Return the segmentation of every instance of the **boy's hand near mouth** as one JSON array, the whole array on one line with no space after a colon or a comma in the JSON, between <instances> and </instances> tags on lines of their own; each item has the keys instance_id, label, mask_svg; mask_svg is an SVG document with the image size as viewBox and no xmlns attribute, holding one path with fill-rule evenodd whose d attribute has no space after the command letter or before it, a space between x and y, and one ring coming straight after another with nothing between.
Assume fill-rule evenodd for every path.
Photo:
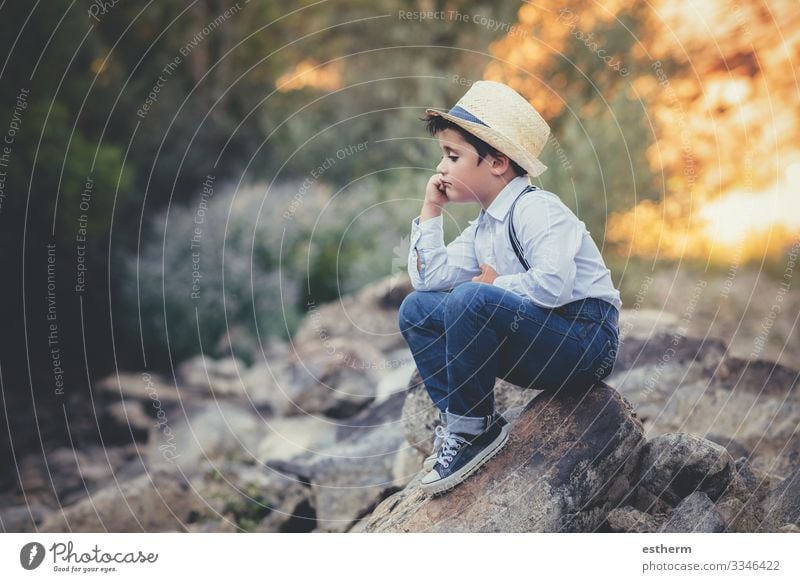
<instances>
[{"instance_id":1,"label":"boy's hand near mouth","mask_svg":"<svg viewBox=\"0 0 800 582\"><path fill-rule=\"evenodd\" d=\"M443 206L450 201L446 193L445 187L447 183L443 181L441 174L437 173L432 176L429 180L426 187L424 204L427 205L434 204L432 205ZM422 216L420 221L423 221L426 217Z\"/></svg>"}]
</instances>

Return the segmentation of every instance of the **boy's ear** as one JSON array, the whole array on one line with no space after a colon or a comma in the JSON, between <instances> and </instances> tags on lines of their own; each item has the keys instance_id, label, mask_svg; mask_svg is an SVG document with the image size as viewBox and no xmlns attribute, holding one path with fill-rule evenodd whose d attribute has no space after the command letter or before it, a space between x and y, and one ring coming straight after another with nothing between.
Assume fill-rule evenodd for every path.
<instances>
[{"instance_id":1,"label":"boy's ear","mask_svg":"<svg viewBox=\"0 0 800 582\"><path fill-rule=\"evenodd\" d=\"M511 164L510 160L504 153L499 152L495 155L488 154L487 158L489 159L492 172L497 175L501 175L504 174Z\"/></svg>"}]
</instances>

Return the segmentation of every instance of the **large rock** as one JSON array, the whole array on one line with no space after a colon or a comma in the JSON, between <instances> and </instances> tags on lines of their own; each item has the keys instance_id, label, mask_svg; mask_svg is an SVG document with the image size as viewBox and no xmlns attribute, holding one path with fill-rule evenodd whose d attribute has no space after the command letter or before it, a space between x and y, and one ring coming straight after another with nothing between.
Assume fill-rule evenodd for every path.
<instances>
[{"instance_id":1,"label":"large rock","mask_svg":"<svg viewBox=\"0 0 800 582\"><path fill-rule=\"evenodd\" d=\"M612 509L607 516L607 522L611 531L623 533L653 533L658 531L661 526L662 522L659 518L630 506Z\"/></svg>"},{"instance_id":2,"label":"large rock","mask_svg":"<svg viewBox=\"0 0 800 582\"><path fill-rule=\"evenodd\" d=\"M785 477L795 469L800 461L800 437L795 430L800 410L800 399L796 390L798 375L796 371L774 363L761 360L749 360L728 356L725 344L719 340L661 334L648 337L628 337L622 342L613 372L606 380L630 401L644 425L647 438L678 432L701 435L723 445L733 457L747 456L759 469Z\"/></svg>"},{"instance_id":3,"label":"large rock","mask_svg":"<svg viewBox=\"0 0 800 582\"><path fill-rule=\"evenodd\" d=\"M251 461L256 458L257 447L266 431L265 424L258 412L243 404L235 401L222 400L218 401L205 401L187 408L173 407L163 410L158 422L154 423L145 456L148 466L169 469L181 467L184 471L191 471L204 460Z\"/></svg>"},{"instance_id":4,"label":"large rock","mask_svg":"<svg viewBox=\"0 0 800 582\"><path fill-rule=\"evenodd\" d=\"M56 509L62 506L71 504L104 487L113 476L117 475L122 479L130 478L143 471L135 444L122 447L102 447L95 445L88 445L80 449L61 447L47 452L46 456L31 454L20 459L18 467L20 480L18 496L23 502L33 506L40 505Z\"/></svg>"},{"instance_id":5,"label":"large rock","mask_svg":"<svg viewBox=\"0 0 800 582\"><path fill-rule=\"evenodd\" d=\"M206 501L207 507L193 518L193 522L187 529L196 532L254 531L259 532L307 532L316 528L316 514L310 503L310 492L307 485L280 473L267 469L262 466L239 463L225 463L221 465L204 465L205 470L198 472L191 480L192 486Z\"/></svg>"},{"instance_id":6,"label":"large rock","mask_svg":"<svg viewBox=\"0 0 800 582\"><path fill-rule=\"evenodd\" d=\"M696 491L703 491L714 501L720 497L732 481L736 469L734 461L723 447L712 442L693 435L679 433L659 436L647 442L643 448L638 471L639 477L639 486L673 507Z\"/></svg>"},{"instance_id":7,"label":"large rock","mask_svg":"<svg viewBox=\"0 0 800 582\"><path fill-rule=\"evenodd\" d=\"M382 352L387 353L393 350L407 347L398 327L397 314L399 307L406 295L413 291L409 276L406 274L399 278L387 277L365 287L356 293L345 296L339 300L322 305L309 304L309 310L293 337L293 344L307 346L325 346L329 339L346 337L358 342L371 345Z\"/></svg>"},{"instance_id":8,"label":"large rock","mask_svg":"<svg viewBox=\"0 0 800 582\"><path fill-rule=\"evenodd\" d=\"M344 338L334 338L325 346L313 344L300 346L294 354L293 371L289 388L292 394L291 407L286 414L324 414L332 418L346 418L355 415L375 400L380 376L374 365L383 360L383 354L369 344Z\"/></svg>"},{"instance_id":9,"label":"large rock","mask_svg":"<svg viewBox=\"0 0 800 582\"><path fill-rule=\"evenodd\" d=\"M722 517L712 501L707 494L701 491L696 491L681 501L675 508L670 516L658 531L668 533L719 533L726 530L726 525Z\"/></svg>"},{"instance_id":10,"label":"large rock","mask_svg":"<svg viewBox=\"0 0 800 582\"><path fill-rule=\"evenodd\" d=\"M242 391L241 374L246 368L243 362L233 357L216 359L201 355L197 355L181 363L178 367L177 372L182 386L209 396L224 397L241 395Z\"/></svg>"},{"instance_id":11,"label":"large rock","mask_svg":"<svg viewBox=\"0 0 800 582\"><path fill-rule=\"evenodd\" d=\"M266 420L264 424L265 435L257 448L257 457L264 462L280 460L287 461L295 457L307 454L313 454L331 445L336 440L337 426L337 421L318 416L302 416L279 417Z\"/></svg>"},{"instance_id":12,"label":"large rock","mask_svg":"<svg viewBox=\"0 0 800 582\"><path fill-rule=\"evenodd\" d=\"M378 405L372 406L353 418L341 423L338 429L336 442L316 452L308 452L289 461L269 461L266 466L291 476L299 482L309 484L311 492L311 505L315 508L318 531L346 532L371 512L374 507L389 494L405 486L419 469L421 458L417 455L409 454L410 448L404 439L400 418L404 395L398 394Z\"/></svg>"},{"instance_id":13,"label":"large rock","mask_svg":"<svg viewBox=\"0 0 800 582\"><path fill-rule=\"evenodd\" d=\"M476 474L443 496L429 497L418 488L421 472L409 486L378 505L365 529L374 532L461 532L484 531L520 532L562 532L595 531L604 524L608 513L617 506L631 486L632 465L643 438L643 429L622 396L601 382L585 395L538 395L511 426L511 436L505 448Z\"/></svg>"},{"instance_id":14,"label":"large rock","mask_svg":"<svg viewBox=\"0 0 800 582\"><path fill-rule=\"evenodd\" d=\"M777 531L782 527L788 524L800 525L800 467L782 482L774 487L766 496L763 502L765 513L764 519L759 529L761 531Z\"/></svg>"},{"instance_id":15,"label":"large rock","mask_svg":"<svg viewBox=\"0 0 800 582\"><path fill-rule=\"evenodd\" d=\"M188 523L206 507L203 499L194 492L180 475L172 472L154 471L126 482L111 482L108 486L76 504L50 514L40 528L40 532L150 532L185 531Z\"/></svg>"}]
</instances>

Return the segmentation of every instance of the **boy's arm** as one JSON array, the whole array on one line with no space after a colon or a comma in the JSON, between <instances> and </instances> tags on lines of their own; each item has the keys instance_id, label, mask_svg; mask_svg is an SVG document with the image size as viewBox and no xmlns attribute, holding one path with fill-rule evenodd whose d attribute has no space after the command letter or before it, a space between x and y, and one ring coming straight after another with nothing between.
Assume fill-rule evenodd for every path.
<instances>
[{"instance_id":1,"label":"boy's arm","mask_svg":"<svg viewBox=\"0 0 800 582\"><path fill-rule=\"evenodd\" d=\"M581 244L583 235L582 223L570 212L556 201L541 197L531 197L522 199L515 209L519 216L515 224L525 257L531 267L526 273L498 276L492 284L524 296L531 297L535 304L550 308L562 305L570 300L576 276L576 267L575 258Z\"/></svg>"},{"instance_id":2,"label":"boy's arm","mask_svg":"<svg viewBox=\"0 0 800 582\"><path fill-rule=\"evenodd\" d=\"M457 238L448 245L444 245L442 216L439 214L424 220L422 215L412 221L408 262L408 268L413 288L420 291L438 291L450 289L463 282L468 281L481 272L474 248L475 220Z\"/></svg>"}]
</instances>

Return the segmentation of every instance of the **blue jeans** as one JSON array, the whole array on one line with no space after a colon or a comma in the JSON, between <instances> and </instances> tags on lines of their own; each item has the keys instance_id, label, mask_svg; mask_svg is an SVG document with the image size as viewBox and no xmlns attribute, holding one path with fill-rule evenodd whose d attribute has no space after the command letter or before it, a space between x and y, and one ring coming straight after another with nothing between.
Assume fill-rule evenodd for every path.
<instances>
[{"instance_id":1,"label":"blue jeans","mask_svg":"<svg viewBox=\"0 0 800 582\"><path fill-rule=\"evenodd\" d=\"M517 294L486 283L464 282L451 291L431 292L414 291L405 298L400 307L398 317L399 327L410 348L428 393L438 409L460 417L487 417L494 413L493 387L497 376L515 385L552 392L585 390L611 373L618 349L618 309L602 299L588 298L551 309L542 307Z\"/></svg>"}]
</instances>

